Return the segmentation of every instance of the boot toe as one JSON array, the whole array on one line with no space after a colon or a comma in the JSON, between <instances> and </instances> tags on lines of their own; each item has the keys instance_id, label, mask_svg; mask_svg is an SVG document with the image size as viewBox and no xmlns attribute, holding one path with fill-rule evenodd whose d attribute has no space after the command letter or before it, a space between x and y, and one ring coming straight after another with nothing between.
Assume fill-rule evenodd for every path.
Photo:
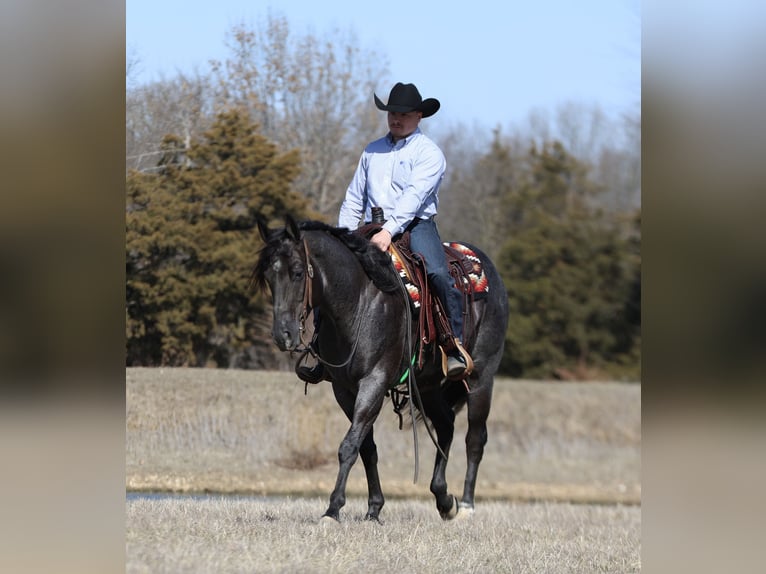
<instances>
[{"instance_id":1,"label":"boot toe","mask_svg":"<svg viewBox=\"0 0 766 574\"><path fill-rule=\"evenodd\" d=\"M463 361L456 357L449 357L447 363L447 376L450 378L456 378L460 377L464 374L466 369L466 365Z\"/></svg>"}]
</instances>

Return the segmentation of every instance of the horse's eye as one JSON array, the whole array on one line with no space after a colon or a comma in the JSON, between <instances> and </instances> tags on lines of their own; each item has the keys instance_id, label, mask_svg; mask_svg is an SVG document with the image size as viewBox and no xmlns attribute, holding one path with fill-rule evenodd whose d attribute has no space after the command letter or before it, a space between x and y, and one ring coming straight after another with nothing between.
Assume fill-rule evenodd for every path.
<instances>
[{"instance_id":1,"label":"horse's eye","mask_svg":"<svg viewBox=\"0 0 766 574\"><path fill-rule=\"evenodd\" d=\"M292 267L290 274L292 279L297 281L303 278L304 272L302 267L294 267L293 269Z\"/></svg>"}]
</instances>

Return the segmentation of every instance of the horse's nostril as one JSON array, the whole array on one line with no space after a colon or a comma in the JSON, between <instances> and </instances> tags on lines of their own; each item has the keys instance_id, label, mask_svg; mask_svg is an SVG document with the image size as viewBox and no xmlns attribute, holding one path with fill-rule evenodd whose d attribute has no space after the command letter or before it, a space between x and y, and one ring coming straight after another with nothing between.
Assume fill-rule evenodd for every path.
<instances>
[{"instance_id":1,"label":"horse's nostril","mask_svg":"<svg viewBox=\"0 0 766 574\"><path fill-rule=\"evenodd\" d=\"M292 348L292 338L289 332L284 330L283 335L283 339L286 349L288 349Z\"/></svg>"}]
</instances>

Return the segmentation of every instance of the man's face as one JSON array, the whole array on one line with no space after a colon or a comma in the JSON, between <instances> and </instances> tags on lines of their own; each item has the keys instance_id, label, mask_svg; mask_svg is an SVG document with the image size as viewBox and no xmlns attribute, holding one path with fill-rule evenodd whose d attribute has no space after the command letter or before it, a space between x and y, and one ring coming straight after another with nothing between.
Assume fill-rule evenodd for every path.
<instances>
[{"instance_id":1,"label":"man's face","mask_svg":"<svg viewBox=\"0 0 766 574\"><path fill-rule=\"evenodd\" d=\"M422 112L414 111L405 113L389 111L387 119L390 133L395 141L405 138L415 131L422 116Z\"/></svg>"}]
</instances>

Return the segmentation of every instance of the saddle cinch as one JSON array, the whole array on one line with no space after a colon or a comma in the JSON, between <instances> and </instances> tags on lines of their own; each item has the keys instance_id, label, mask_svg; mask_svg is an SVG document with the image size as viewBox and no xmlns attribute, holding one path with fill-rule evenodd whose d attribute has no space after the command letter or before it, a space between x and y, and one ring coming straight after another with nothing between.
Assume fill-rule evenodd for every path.
<instances>
[{"instance_id":1,"label":"saddle cinch","mask_svg":"<svg viewBox=\"0 0 766 574\"><path fill-rule=\"evenodd\" d=\"M466 360L466 369L464 377L471 373L474 365L470 356L454 336L443 304L436 296L432 296L424 259L417 253L413 253L410 248L409 232L405 231L402 235L395 238L389 250L395 268L399 274L410 297L411 308L417 319L419 339L417 367L422 369L428 346L435 342L442 350L442 370L446 373L447 354L457 348ZM471 249L461 243L443 243L449 271L464 299L464 345L469 348L475 336L475 318L473 312L473 302L487 294L488 286L479 258ZM355 231L369 239L382 227L381 223L371 223L359 228Z\"/></svg>"}]
</instances>

